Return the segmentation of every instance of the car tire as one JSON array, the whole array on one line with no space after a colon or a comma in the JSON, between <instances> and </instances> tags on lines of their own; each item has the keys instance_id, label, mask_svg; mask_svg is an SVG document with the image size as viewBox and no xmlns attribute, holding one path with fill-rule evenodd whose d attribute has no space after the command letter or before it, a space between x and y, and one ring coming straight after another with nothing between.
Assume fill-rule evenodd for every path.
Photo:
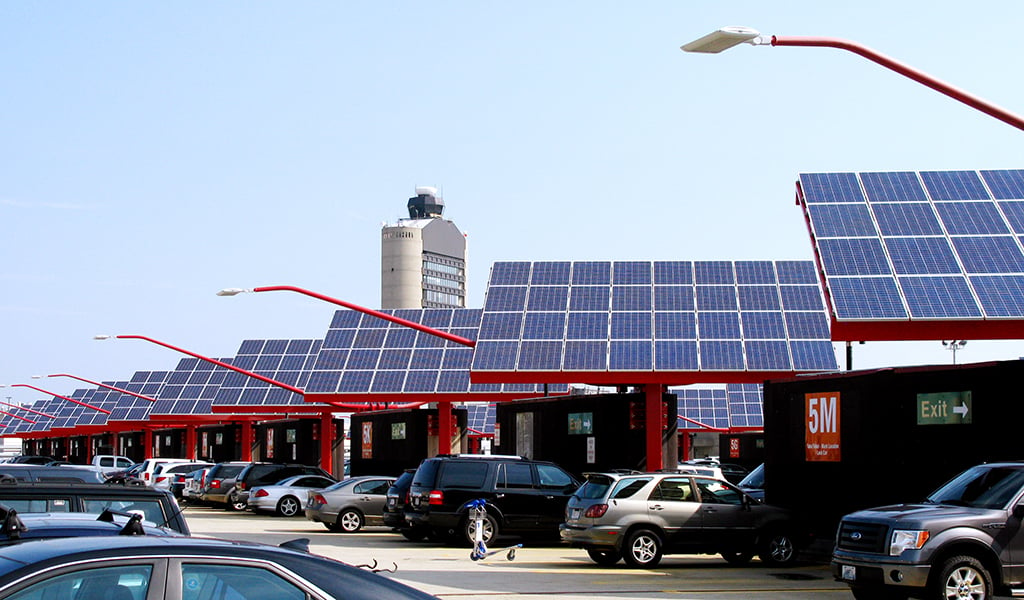
<instances>
[{"instance_id":1,"label":"car tire","mask_svg":"<svg viewBox=\"0 0 1024 600\"><path fill-rule=\"evenodd\" d=\"M721 555L725 561L734 566L744 566L750 563L753 557L754 553L753 551L725 551L721 553Z\"/></svg>"},{"instance_id":2,"label":"car tire","mask_svg":"<svg viewBox=\"0 0 1024 600\"><path fill-rule=\"evenodd\" d=\"M933 580L928 597L934 600L952 598L969 598L990 599L993 594L993 587L991 575L982 563L972 556L964 555L959 555L947 559L942 565L937 577Z\"/></svg>"},{"instance_id":3,"label":"car tire","mask_svg":"<svg viewBox=\"0 0 1024 600\"><path fill-rule=\"evenodd\" d=\"M339 514L334 527L332 531L347 533L355 533L361 530L364 524L364 519L362 513L354 509L346 509Z\"/></svg>"},{"instance_id":4,"label":"car tire","mask_svg":"<svg viewBox=\"0 0 1024 600\"><path fill-rule=\"evenodd\" d=\"M658 565L663 555L663 543L661 537L651 529L636 529L628 535L623 546L623 559L628 566L635 568L652 568Z\"/></svg>"},{"instance_id":5,"label":"car tire","mask_svg":"<svg viewBox=\"0 0 1024 600\"><path fill-rule=\"evenodd\" d=\"M242 511L246 510L247 506L246 502L241 500L236 497L229 497L226 506L227 510L232 511Z\"/></svg>"},{"instance_id":6,"label":"car tire","mask_svg":"<svg viewBox=\"0 0 1024 600\"><path fill-rule=\"evenodd\" d=\"M499 527L495 518L490 513L486 513L481 520L483 543L486 545L491 543L495 540L499 533ZM471 518L467 517L463 525L464 536L467 542L473 547L476 543L476 520Z\"/></svg>"},{"instance_id":7,"label":"car tire","mask_svg":"<svg viewBox=\"0 0 1024 600\"><path fill-rule=\"evenodd\" d=\"M601 566L609 567L617 564L622 555L613 549L588 549L587 551L589 556L593 562Z\"/></svg>"},{"instance_id":8,"label":"car tire","mask_svg":"<svg viewBox=\"0 0 1024 600\"><path fill-rule=\"evenodd\" d=\"M763 539L761 548L759 552L759 557L765 564L775 567L784 567L793 565L796 562L798 553L794 539L789 533L783 530L777 530L768 533Z\"/></svg>"},{"instance_id":9,"label":"car tire","mask_svg":"<svg viewBox=\"0 0 1024 600\"><path fill-rule=\"evenodd\" d=\"M277 503L276 512L279 516L286 517L292 517L297 515L301 509L301 505L298 499L293 496L285 496Z\"/></svg>"},{"instance_id":10,"label":"car tire","mask_svg":"<svg viewBox=\"0 0 1024 600\"><path fill-rule=\"evenodd\" d=\"M417 542L425 540L429 535L429 530L423 526L417 527L405 528L400 530L401 535L410 541Z\"/></svg>"}]
</instances>

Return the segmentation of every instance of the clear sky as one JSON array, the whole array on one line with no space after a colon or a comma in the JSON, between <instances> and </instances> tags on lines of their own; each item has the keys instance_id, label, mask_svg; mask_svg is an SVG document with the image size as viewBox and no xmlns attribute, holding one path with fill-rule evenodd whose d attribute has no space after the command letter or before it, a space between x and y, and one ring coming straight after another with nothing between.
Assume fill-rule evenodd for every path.
<instances>
[{"instance_id":1,"label":"clear sky","mask_svg":"<svg viewBox=\"0 0 1024 600\"><path fill-rule=\"evenodd\" d=\"M481 307L490 264L500 260L745 260L812 259L810 241L793 193L800 172L1023 168L1024 133L852 54L830 49L741 46L720 55L685 55L678 46L724 25L747 25L768 34L831 36L855 40L1023 115L1024 6L1015 1L703 2L693 0L511 2L434 0L430 2L0 2L0 213L4 225L0 256L0 331L4 332L0 384L32 383L32 374L68 373L96 380L127 380L135 371L173 369L182 355L141 341L92 341L97 333L145 335L213 357L232 357L245 338L322 338L336 307L288 292L216 297L219 288L291 284L373 308L380 306L380 224L406 216L405 204L418 184L441 187L448 217L469 235L470 307ZM950 352L936 343L870 343L855 348L856 368L951 362ZM964 362L1024 356L1024 342L971 341L957 356ZM68 378L34 383L61 394L80 386ZM24 388L6 388L0 394L26 403L42 396Z\"/></svg>"}]
</instances>

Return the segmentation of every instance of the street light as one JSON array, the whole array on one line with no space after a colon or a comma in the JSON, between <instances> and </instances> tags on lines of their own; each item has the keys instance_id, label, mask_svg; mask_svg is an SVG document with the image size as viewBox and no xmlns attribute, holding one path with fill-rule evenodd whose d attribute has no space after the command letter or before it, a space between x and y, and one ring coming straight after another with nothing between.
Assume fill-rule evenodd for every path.
<instances>
[{"instance_id":1,"label":"street light","mask_svg":"<svg viewBox=\"0 0 1024 600\"><path fill-rule=\"evenodd\" d=\"M942 340L942 345L948 349L952 351L953 360L953 364L956 365L956 352L961 349L967 344L967 340Z\"/></svg>"},{"instance_id":2,"label":"street light","mask_svg":"<svg viewBox=\"0 0 1024 600\"><path fill-rule=\"evenodd\" d=\"M250 289L240 288L224 288L215 293L219 296L233 296L243 293L248 293L272 291L292 291L386 320L401 325L469 347L475 347L475 341L442 331L411 321L324 295L305 289L293 286L263 286Z\"/></svg>"},{"instance_id":3,"label":"street light","mask_svg":"<svg viewBox=\"0 0 1024 600\"><path fill-rule=\"evenodd\" d=\"M111 411L71 398L58 394L27 384L11 384L8 386L0 385L0 387L22 387L29 388L54 397L60 398L66 401L74 403L96 411L104 413L109 415Z\"/></svg>"},{"instance_id":4,"label":"street light","mask_svg":"<svg viewBox=\"0 0 1024 600\"><path fill-rule=\"evenodd\" d=\"M765 37L756 30L745 27L725 27L681 46L682 51L697 53L718 53L742 43L754 45L819 47L829 47L850 51L900 74L1015 127L1024 131L1024 118L889 57L857 43L837 38L793 36L775 36Z\"/></svg>"},{"instance_id":5,"label":"street light","mask_svg":"<svg viewBox=\"0 0 1024 600\"><path fill-rule=\"evenodd\" d=\"M152 402L156 402L156 399L124 389L106 384L79 377L74 375L60 373L47 375L46 377L66 377L74 379L100 387L108 389ZM34 375L33 378L38 379L44 376Z\"/></svg>"}]
</instances>

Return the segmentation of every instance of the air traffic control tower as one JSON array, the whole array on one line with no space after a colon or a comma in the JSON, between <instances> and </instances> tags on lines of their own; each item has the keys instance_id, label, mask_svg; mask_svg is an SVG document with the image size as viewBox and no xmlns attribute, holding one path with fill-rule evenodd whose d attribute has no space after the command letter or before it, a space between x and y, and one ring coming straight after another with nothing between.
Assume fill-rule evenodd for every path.
<instances>
[{"instance_id":1,"label":"air traffic control tower","mask_svg":"<svg viewBox=\"0 0 1024 600\"><path fill-rule=\"evenodd\" d=\"M396 224L385 224L382 229L381 274L381 309L438 308L466 308L466 236L450 221L442 218L444 204L435 187L416 187L416 196L408 200L409 219L400 219Z\"/></svg>"}]
</instances>

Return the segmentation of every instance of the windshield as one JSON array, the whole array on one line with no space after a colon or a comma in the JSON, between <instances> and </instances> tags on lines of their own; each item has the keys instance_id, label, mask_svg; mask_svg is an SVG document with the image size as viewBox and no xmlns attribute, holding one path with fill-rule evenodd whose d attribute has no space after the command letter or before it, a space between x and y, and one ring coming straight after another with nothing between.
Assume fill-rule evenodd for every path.
<instances>
[{"instance_id":1,"label":"windshield","mask_svg":"<svg viewBox=\"0 0 1024 600\"><path fill-rule=\"evenodd\" d=\"M742 488L760 489L764 489L764 464L762 463L747 475L739 482L738 486Z\"/></svg>"},{"instance_id":2,"label":"windshield","mask_svg":"<svg viewBox=\"0 0 1024 600\"><path fill-rule=\"evenodd\" d=\"M979 508L1000 509L1006 507L1018 493L1024 483L1024 469L1008 467L993 467L981 465L969 469L946 484L927 498L929 502Z\"/></svg>"}]
</instances>

